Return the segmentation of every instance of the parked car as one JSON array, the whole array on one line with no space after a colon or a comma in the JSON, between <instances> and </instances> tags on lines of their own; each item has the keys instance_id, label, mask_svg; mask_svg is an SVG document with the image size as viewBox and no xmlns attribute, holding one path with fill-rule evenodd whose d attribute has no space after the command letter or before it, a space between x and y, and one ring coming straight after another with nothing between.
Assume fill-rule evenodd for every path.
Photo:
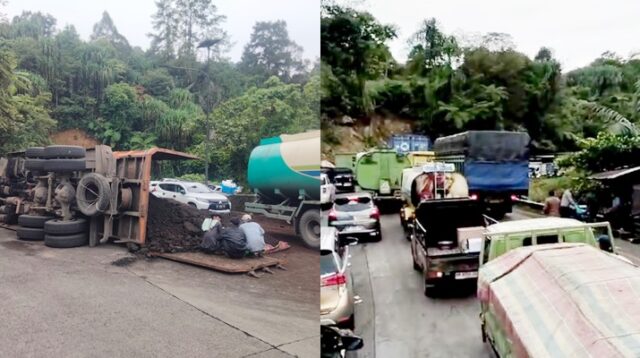
<instances>
[{"instance_id":1,"label":"parked car","mask_svg":"<svg viewBox=\"0 0 640 358\"><path fill-rule=\"evenodd\" d=\"M355 328L354 307L355 302L352 278L349 269L349 244L357 243L357 239L350 239L345 242L345 239L337 240L337 236L334 228L330 228L324 227L321 232L320 259L320 274L321 284L320 293L321 303L320 312L322 320L330 320L336 323L336 326L353 330Z\"/></svg>"},{"instance_id":2,"label":"parked car","mask_svg":"<svg viewBox=\"0 0 640 358\"><path fill-rule=\"evenodd\" d=\"M172 199L192 206L201 210L208 210L213 213L222 214L229 214L231 210L231 203L225 195L215 192L204 184L195 182L178 181L174 182L168 181L152 181L150 185L150 190L153 195L159 198Z\"/></svg>"},{"instance_id":3,"label":"parked car","mask_svg":"<svg viewBox=\"0 0 640 358\"><path fill-rule=\"evenodd\" d=\"M336 193L336 188L334 184L330 182L328 175L322 172L321 177L321 204L326 205L332 203L335 197Z\"/></svg>"},{"instance_id":4,"label":"parked car","mask_svg":"<svg viewBox=\"0 0 640 358\"><path fill-rule=\"evenodd\" d=\"M337 194L332 207L328 215L328 219L329 225L335 227L338 231L340 235L351 236L362 238L371 238L377 241L381 240L380 217L380 212L378 208L374 203L372 195L367 192L357 192L359 193Z\"/></svg>"}]
</instances>

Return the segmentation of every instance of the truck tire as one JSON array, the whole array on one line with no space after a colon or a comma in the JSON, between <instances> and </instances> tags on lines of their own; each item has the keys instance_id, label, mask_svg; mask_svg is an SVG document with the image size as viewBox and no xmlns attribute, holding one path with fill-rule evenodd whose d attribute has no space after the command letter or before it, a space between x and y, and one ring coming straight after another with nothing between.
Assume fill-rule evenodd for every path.
<instances>
[{"instance_id":1,"label":"truck tire","mask_svg":"<svg viewBox=\"0 0 640 358\"><path fill-rule=\"evenodd\" d=\"M86 155L86 150L82 147L78 146L60 145L52 145L44 148L44 153L43 157L47 159L62 158L84 158Z\"/></svg>"},{"instance_id":2,"label":"truck tire","mask_svg":"<svg viewBox=\"0 0 640 358\"><path fill-rule=\"evenodd\" d=\"M26 170L35 171L44 171L44 165L47 159L26 158L24 166Z\"/></svg>"},{"instance_id":3,"label":"truck tire","mask_svg":"<svg viewBox=\"0 0 640 358\"><path fill-rule=\"evenodd\" d=\"M17 235L18 239L28 241L40 241L44 239L45 235L44 230L40 228L19 227L17 230Z\"/></svg>"},{"instance_id":4,"label":"truck tire","mask_svg":"<svg viewBox=\"0 0 640 358\"><path fill-rule=\"evenodd\" d=\"M81 171L86 170L86 163L85 159L55 159L47 159L44 164L44 171L49 172L70 172Z\"/></svg>"},{"instance_id":5,"label":"truck tire","mask_svg":"<svg viewBox=\"0 0 640 358\"><path fill-rule=\"evenodd\" d=\"M51 235L69 235L81 233L86 233L88 226L88 221L83 218L78 218L70 220L65 221L58 219L50 220L44 223L44 230L46 234Z\"/></svg>"},{"instance_id":6,"label":"truck tire","mask_svg":"<svg viewBox=\"0 0 640 358\"><path fill-rule=\"evenodd\" d=\"M30 147L25 150L25 157L28 158L44 158L44 147Z\"/></svg>"},{"instance_id":7,"label":"truck tire","mask_svg":"<svg viewBox=\"0 0 640 358\"><path fill-rule=\"evenodd\" d=\"M41 229L45 227L45 222L56 218L49 216L31 215L27 215L23 214L18 217L18 224L23 227L33 228L37 228Z\"/></svg>"},{"instance_id":8,"label":"truck tire","mask_svg":"<svg viewBox=\"0 0 640 358\"><path fill-rule=\"evenodd\" d=\"M321 220L319 210L311 209L306 211L305 211L297 222L298 226L298 231L305 245L310 248L315 249L320 249L320 230Z\"/></svg>"},{"instance_id":9,"label":"truck tire","mask_svg":"<svg viewBox=\"0 0 640 358\"><path fill-rule=\"evenodd\" d=\"M70 248L84 246L88 244L88 233L78 233L71 235L45 235L44 240L45 245L49 247L56 248Z\"/></svg>"},{"instance_id":10,"label":"truck tire","mask_svg":"<svg viewBox=\"0 0 640 358\"><path fill-rule=\"evenodd\" d=\"M102 175L95 173L90 173L83 176L78 183L76 193L76 202L79 210L85 215L91 217L104 212L109 208L111 193L110 185L107 179Z\"/></svg>"}]
</instances>

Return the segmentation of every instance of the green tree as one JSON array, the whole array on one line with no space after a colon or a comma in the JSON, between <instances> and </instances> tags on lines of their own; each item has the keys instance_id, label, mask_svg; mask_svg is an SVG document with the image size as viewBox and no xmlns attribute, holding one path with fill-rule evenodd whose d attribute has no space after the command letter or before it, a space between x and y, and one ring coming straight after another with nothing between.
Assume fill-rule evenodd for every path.
<instances>
[{"instance_id":1,"label":"green tree","mask_svg":"<svg viewBox=\"0 0 640 358\"><path fill-rule=\"evenodd\" d=\"M130 46L127 40L124 36L119 33L113 21L107 11L104 11L101 20L93 26L93 30L92 34L89 38L93 41L100 39L103 39L107 41L120 51L126 52L130 50Z\"/></svg>"},{"instance_id":2,"label":"green tree","mask_svg":"<svg viewBox=\"0 0 640 358\"><path fill-rule=\"evenodd\" d=\"M259 21L254 25L250 40L245 46L241 61L241 68L249 74L254 75L259 75L265 78L272 76L276 76L287 83L291 80L294 74L299 73L305 70L305 65L301 58L302 48L289 38L286 22L281 20L271 22L267 21L263 22Z\"/></svg>"}]
</instances>

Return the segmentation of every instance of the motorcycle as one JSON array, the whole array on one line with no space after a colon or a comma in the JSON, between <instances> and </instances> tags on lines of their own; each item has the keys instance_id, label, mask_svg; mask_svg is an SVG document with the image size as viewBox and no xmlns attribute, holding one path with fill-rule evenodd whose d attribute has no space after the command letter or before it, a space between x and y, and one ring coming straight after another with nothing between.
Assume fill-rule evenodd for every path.
<instances>
[{"instance_id":1,"label":"motorcycle","mask_svg":"<svg viewBox=\"0 0 640 358\"><path fill-rule=\"evenodd\" d=\"M357 336L350 330L340 329L335 326L335 322L328 320L323 320L321 323L321 357L334 358L344 358L347 351L352 351L360 349L363 347L363 339Z\"/></svg>"}]
</instances>

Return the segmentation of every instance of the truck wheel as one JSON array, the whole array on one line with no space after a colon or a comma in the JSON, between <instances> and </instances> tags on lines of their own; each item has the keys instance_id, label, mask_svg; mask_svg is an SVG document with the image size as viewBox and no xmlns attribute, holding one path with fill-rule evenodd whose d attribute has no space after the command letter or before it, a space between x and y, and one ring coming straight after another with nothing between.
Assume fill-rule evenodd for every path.
<instances>
[{"instance_id":1,"label":"truck wheel","mask_svg":"<svg viewBox=\"0 0 640 358\"><path fill-rule=\"evenodd\" d=\"M68 235L81 233L85 233L88 227L88 223L86 219L81 218L74 219L65 221L57 219L51 220L44 223L44 230L46 234L51 235Z\"/></svg>"},{"instance_id":2,"label":"truck wheel","mask_svg":"<svg viewBox=\"0 0 640 358\"><path fill-rule=\"evenodd\" d=\"M44 171L44 167L47 160L45 159L28 158L25 160L24 167L25 169L31 171Z\"/></svg>"},{"instance_id":3,"label":"truck wheel","mask_svg":"<svg viewBox=\"0 0 640 358\"><path fill-rule=\"evenodd\" d=\"M320 214L318 210L311 209L304 212L300 218L298 222L298 230L303 241L306 246L313 249L319 249L320 245L320 233L321 221Z\"/></svg>"},{"instance_id":4,"label":"truck wheel","mask_svg":"<svg viewBox=\"0 0 640 358\"><path fill-rule=\"evenodd\" d=\"M84 246L88 244L88 233L83 232L71 235L45 235L44 240L45 245L49 247L56 248L71 248L75 247Z\"/></svg>"},{"instance_id":5,"label":"truck wheel","mask_svg":"<svg viewBox=\"0 0 640 358\"><path fill-rule=\"evenodd\" d=\"M45 227L45 222L54 219L54 217L48 216L31 215L27 215L23 214L18 217L18 224L23 227L33 228L37 228L41 229Z\"/></svg>"},{"instance_id":6,"label":"truck wheel","mask_svg":"<svg viewBox=\"0 0 640 358\"><path fill-rule=\"evenodd\" d=\"M30 147L25 150L25 157L28 158L44 158L44 147Z\"/></svg>"},{"instance_id":7,"label":"truck wheel","mask_svg":"<svg viewBox=\"0 0 640 358\"><path fill-rule=\"evenodd\" d=\"M19 227L17 230L17 235L18 239L28 241L39 241L44 239L45 237L44 229L38 228Z\"/></svg>"},{"instance_id":8,"label":"truck wheel","mask_svg":"<svg viewBox=\"0 0 640 358\"><path fill-rule=\"evenodd\" d=\"M82 147L78 146L60 145L52 145L44 148L43 157L48 159L57 158L84 158L86 154L86 150Z\"/></svg>"},{"instance_id":9,"label":"truck wheel","mask_svg":"<svg viewBox=\"0 0 640 358\"><path fill-rule=\"evenodd\" d=\"M61 159L55 158L45 160L44 166L44 171L49 172L69 172L82 171L86 170L86 162L84 158L80 159Z\"/></svg>"},{"instance_id":10,"label":"truck wheel","mask_svg":"<svg viewBox=\"0 0 640 358\"><path fill-rule=\"evenodd\" d=\"M76 194L76 202L79 210L86 216L94 216L107 210L110 204L111 190L108 180L102 175L95 173L90 173L83 176L78 183Z\"/></svg>"}]
</instances>

